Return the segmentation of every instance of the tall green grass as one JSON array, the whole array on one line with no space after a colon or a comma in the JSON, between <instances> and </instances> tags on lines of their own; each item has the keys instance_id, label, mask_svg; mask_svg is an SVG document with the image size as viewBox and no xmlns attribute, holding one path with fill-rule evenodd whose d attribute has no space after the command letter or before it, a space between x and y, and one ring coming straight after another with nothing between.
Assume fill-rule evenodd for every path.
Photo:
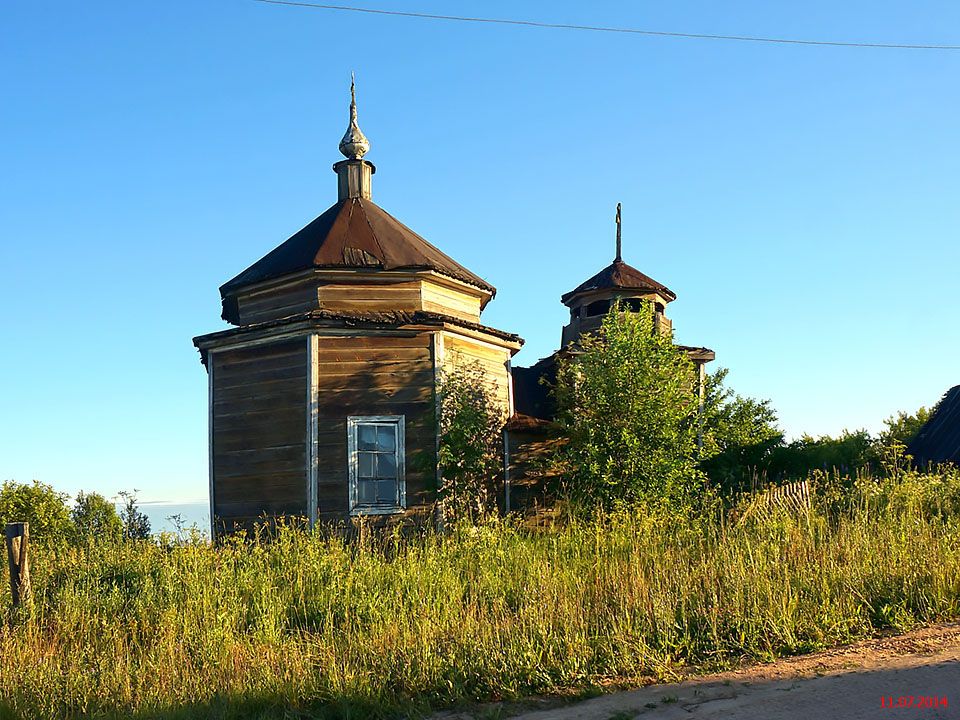
<instances>
[{"instance_id":1,"label":"tall green grass","mask_svg":"<svg viewBox=\"0 0 960 720\"><path fill-rule=\"evenodd\" d=\"M960 617L960 474L949 472L931 476L906 474L891 480L858 479L854 489L801 517L775 516L740 524L621 514L588 523L576 522L548 531L529 531L509 522L455 529L450 535L393 536L347 543L329 534L281 530L270 542L230 542L214 549L198 542L173 547L131 543L89 548L38 548L34 557L34 604L0 629L0 718L131 717L385 717L469 701L512 697L604 683L669 677L689 666L718 668L751 658L763 660L861 638L881 629L905 629L924 622Z\"/></svg>"}]
</instances>

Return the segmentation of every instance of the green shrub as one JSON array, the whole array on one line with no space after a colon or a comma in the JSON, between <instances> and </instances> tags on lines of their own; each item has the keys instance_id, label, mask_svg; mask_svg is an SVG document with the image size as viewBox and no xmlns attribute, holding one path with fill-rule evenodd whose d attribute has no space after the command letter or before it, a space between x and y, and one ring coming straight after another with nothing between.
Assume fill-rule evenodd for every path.
<instances>
[{"instance_id":1,"label":"green shrub","mask_svg":"<svg viewBox=\"0 0 960 720\"><path fill-rule=\"evenodd\" d=\"M93 539L116 540L122 536L123 530L123 525L114 504L99 494L94 492L88 493L80 492L71 511L71 515L77 540L81 542L86 542Z\"/></svg>"},{"instance_id":2,"label":"green shrub","mask_svg":"<svg viewBox=\"0 0 960 720\"><path fill-rule=\"evenodd\" d=\"M459 364L443 373L437 387L437 406L439 410L439 437L438 460L441 482L438 493L445 515L454 518L480 518L496 510L496 491L502 476L502 429L506 419L503 403L498 400L490 378L477 362L464 365Z\"/></svg>"},{"instance_id":3,"label":"green shrub","mask_svg":"<svg viewBox=\"0 0 960 720\"><path fill-rule=\"evenodd\" d=\"M10 522L29 522L31 540L40 543L57 543L71 539L73 535L73 525L66 502L69 495L57 491L51 486L36 480L29 484L21 484L9 479L0 486L0 527Z\"/></svg>"},{"instance_id":4,"label":"green shrub","mask_svg":"<svg viewBox=\"0 0 960 720\"><path fill-rule=\"evenodd\" d=\"M704 490L703 475L697 468L697 441L700 419L695 370L685 351L675 346L670 336L656 331L652 303L644 302L639 312L619 312L616 306L607 314L597 335L584 335L574 356L560 360L554 392L558 410L557 419L565 442L556 445L555 469L563 484L562 491L580 510L609 509L642 503L663 509L687 507Z\"/></svg>"},{"instance_id":5,"label":"green shrub","mask_svg":"<svg viewBox=\"0 0 960 720\"><path fill-rule=\"evenodd\" d=\"M768 467L772 453L783 445L783 435L777 427L777 416L769 401L742 397L726 386L727 369L721 368L706 376L704 406L703 439L700 455L701 468L705 471L714 487L727 497L735 496L749 488L755 474L762 472Z\"/></svg>"},{"instance_id":6,"label":"green shrub","mask_svg":"<svg viewBox=\"0 0 960 720\"><path fill-rule=\"evenodd\" d=\"M151 527L149 519L144 513L140 511L137 499L137 490L131 491L122 491L118 493L123 502L119 515L122 527L122 536L128 540L148 540L151 536Z\"/></svg>"}]
</instances>

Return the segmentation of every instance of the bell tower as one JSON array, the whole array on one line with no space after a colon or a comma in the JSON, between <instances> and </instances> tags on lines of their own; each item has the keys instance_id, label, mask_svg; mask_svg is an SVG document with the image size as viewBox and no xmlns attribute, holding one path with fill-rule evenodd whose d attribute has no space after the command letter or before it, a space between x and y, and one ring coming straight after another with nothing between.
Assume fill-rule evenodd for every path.
<instances>
[{"instance_id":1,"label":"bell tower","mask_svg":"<svg viewBox=\"0 0 960 720\"><path fill-rule=\"evenodd\" d=\"M563 295L560 300L570 308L570 321L562 330L561 348L577 343L582 334L597 331L612 305L618 301L626 311L639 311L644 301L651 302L654 306L656 327L662 332L672 335L672 323L666 316L666 305L676 299L676 295L670 289L626 263L622 260L622 235L621 206L618 202L616 213L616 251L614 260L611 264L573 290Z\"/></svg>"}]
</instances>

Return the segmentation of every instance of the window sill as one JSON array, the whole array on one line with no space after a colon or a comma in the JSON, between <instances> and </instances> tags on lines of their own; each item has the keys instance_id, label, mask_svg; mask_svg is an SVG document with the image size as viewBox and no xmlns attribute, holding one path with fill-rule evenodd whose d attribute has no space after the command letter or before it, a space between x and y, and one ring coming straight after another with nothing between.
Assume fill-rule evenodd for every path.
<instances>
[{"instance_id":1,"label":"window sill","mask_svg":"<svg viewBox=\"0 0 960 720\"><path fill-rule=\"evenodd\" d=\"M377 515L390 515L403 513L405 509L401 507L360 507L350 510L350 516Z\"/></svg>"}]
</instances>

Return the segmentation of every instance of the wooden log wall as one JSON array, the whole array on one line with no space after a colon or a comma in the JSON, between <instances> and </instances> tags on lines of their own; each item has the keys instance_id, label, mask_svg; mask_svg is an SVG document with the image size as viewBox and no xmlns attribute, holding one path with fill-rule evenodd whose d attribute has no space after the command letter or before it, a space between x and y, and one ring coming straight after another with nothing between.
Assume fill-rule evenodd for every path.
<instances>
[{"instance_id":1,"label":"wooden log wall","mask_svg":"<svg viewBox=\"0 0 960 720\"><path fill-rule=\"evenodd\" d=\"M318 293L316 281L309 280L277 288L266 289L258 292L250 292L239 295L237 299L238 313L237 324L244 325L267 321L317 309L318 305Z\"/></svg>"},{"instance_id":2,"label":"wooden log wall","mask_svg":"<svg viewBox=\"0 0 960 720\"><path fill-rule=\"evenodd\" d=\"M386 278L380 277L358 276L331 281L306 278L280 286L242 293L237 298L237 323L242 325L259 323L317 309L348 312L383 312L398 311L411 312L422 310L443 314L473 322L479 322L481 294L458 289L445 284L411 276Z\"/></svg>"},{"instance_id":3,"label":"wooden log wall","mask_svg":"<svg viewBox=\"0 0 960 720\"><path fill-rule=\"evenodd\" d=\"M209 361L213 372L212 453L214 515L225 528L250 525L264 515L306 515L306 421L307 343L305 337L242 349L225 349L212 353Z\"/></svg>"},{"instance_id":4,"label":"wooden log wall","mask_svg":"<svg viewBox=\"0 0 960 720\"><path fill-rule=\"evenodd\" d=\"M420 281L411 279L406 281L386 283L370 283L356 284L326 283L320 286L318 292L320 309L334 311L359 312L381 312L400 311L413 312L421 309Z\"/></svg>"},{"instance_id":5,"label":"wooden log wall","mask_svg":"<svg viewBox=\"0 0 960 720\"><path fill-rule=\"evenodd\" d=\"M551 472L547 461L550 454L556 450L556 444L561 441L550 436L547 430L532 429L528 431L508 431L509 456L510 496L511 511L527 514L538 512L553 505L557 479Z\"/></svg>"},{"instance_id":6,"label":"wooden log wall","mask_svg":"<svg viewBox=\"0 0 960 720\"><path fill-rule=\"evenodd\" d=\"M405 417L407 515L426 514L431 506L435 456L435 427L433 422L434 372L431 332L388 335L369 335L350 337L319 337L318 342L318 517L321 521L343 519L349 515L347 439L346 419L351 415L401 415Z\"/></svg>"},{"instance_id":7,"label":"wooden log wall","mask_svg":"<svg viewBox=\"0 0 960 720\"><path fill-rule=\"evenodd\" d=\"M449 315L467 321L479 323L481 310L481 296L464 292L436 282L423 281L421 289L422 308L426 311Z\"/></svg>"},{"instance_id":8,"label":"wooden log wall","mask_svg":"<svg viewBox=\"0 0 960 720\"><path fill-rule=\"evenodd\" d=\"M509 363L511 355L509 350L478 342L463 336L445 332L443 341L444 349L444 368L451 369L456 366L476 363L486 375L490 388L503 405L504 419L508 417L510 394L510 380Z\"/></svg>"}]
</instances>

